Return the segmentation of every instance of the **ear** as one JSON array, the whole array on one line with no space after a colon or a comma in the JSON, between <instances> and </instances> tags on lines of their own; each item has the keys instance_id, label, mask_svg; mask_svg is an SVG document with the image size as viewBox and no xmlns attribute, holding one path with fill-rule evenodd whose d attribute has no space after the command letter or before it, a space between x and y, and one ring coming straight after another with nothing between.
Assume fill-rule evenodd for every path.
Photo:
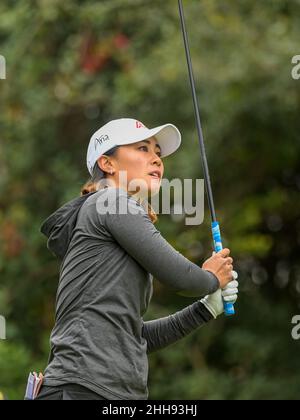
<instances>
[{"instance_id":1,"label":"ear","mask_svg":"<svg viewBox=\"0 0 300 420\"><path fill-rule=\"evenodd\" d=\"M106 173L110 173L111 171L111 165L112 167L110 160L106 157L108 156L102 155L97 161L97 163L99 167L102 171Z\"/></svg>"}]
</instances>

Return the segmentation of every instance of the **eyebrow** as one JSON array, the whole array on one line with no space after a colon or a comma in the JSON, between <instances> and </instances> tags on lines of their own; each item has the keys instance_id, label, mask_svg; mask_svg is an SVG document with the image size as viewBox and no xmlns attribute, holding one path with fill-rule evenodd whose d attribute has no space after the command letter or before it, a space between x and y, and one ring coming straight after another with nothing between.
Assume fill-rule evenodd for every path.
<instances>
[{"instance_id":1,"label":"eyebrow","mask_svg":"<svg viewBox=\"0 0 300 420\"><path fill-rule=\"evenodd\" d=\"M152 143L148 140L142 140L144 141L140 141L146 143L150 145ZM156 147L160 149L161 152L161 146L160 148L159 144L156 143Z\"/></svg>"}]
</instances>

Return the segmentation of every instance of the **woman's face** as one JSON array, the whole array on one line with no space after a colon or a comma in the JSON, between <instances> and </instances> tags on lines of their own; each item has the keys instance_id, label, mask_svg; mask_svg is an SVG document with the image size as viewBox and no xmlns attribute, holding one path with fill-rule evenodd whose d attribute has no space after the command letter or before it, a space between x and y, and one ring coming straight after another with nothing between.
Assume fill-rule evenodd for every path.
<instances>
[{"instance_id":1,"label":"woman's face","mask_svg":"<svg viewBox=\"0 0 300 420\"><path fill-rule=\"evenodd\" d=\"M117 185L138 196L139 197L146 198L150 195L155 195L159 192L164 171L164 166L160 157L161 155L160 147L155 137L152 137L146 140L131 144L122 146L118 148L116 154L112 159L111 163L114 168L113 172L115 173L113 176L109 175L108 178L112 179ZM119 171L126 171L126 175L125 179L119 177ZM150 174L157 171L159 176L151 175ZM137 180L133 184L132 180ZM140 180L144 181L141 184Z\"/></svg>"}]
</instances>

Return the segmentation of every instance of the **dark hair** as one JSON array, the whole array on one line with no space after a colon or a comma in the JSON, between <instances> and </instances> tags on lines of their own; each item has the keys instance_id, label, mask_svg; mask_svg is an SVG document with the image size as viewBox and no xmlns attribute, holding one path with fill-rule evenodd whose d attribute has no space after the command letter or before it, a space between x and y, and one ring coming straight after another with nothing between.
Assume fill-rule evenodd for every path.
<instances>
[{"instance_id":1,"label":"dark hair","mask_svg":"<svg viewBox=\"0 0 300 420\"><path fill-rule=\"evenodd\" d=\"M105 183L103 183L103 181L106 177L106 172L102 171L102 170L99 166L97 160L96 162L93 169L91 177L84 185L81 189L81 196L89 193L98 191L101 187L102 186L103 189ZM152 223L156 223L158 219L157 215L152 207L148 201L148 215ZM107 156L113 156L115 155L117 150L120 146L116 146L111 149L104 154Z\"/></svg>"}]
</instances>

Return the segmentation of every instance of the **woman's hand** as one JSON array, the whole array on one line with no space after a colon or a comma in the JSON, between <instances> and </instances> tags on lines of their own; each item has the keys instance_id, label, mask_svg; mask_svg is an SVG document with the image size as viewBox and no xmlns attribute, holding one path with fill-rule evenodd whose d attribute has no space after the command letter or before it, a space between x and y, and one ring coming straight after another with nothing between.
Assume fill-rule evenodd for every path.
<instances>
[{"instance_id":1,"label":"woman's hand","mask_svg":"<svg viewBox=\"0 0 300 420\"><path fill-rule=\"evenodd\" d=\"M232 282L233 260L230 256L229 258L230 250L227 248L225 248L217 253L213 252L213 255L202 264L202 269L212 272L218 279L220 284L220 289L224 289L231 280Z\"/></svg>"},{"instance_id":2,"label":"woman's hand","mask_svg":"<svg viewBox=\"0 0 300 420\"><path fill-rule=\"evenodd\" d=\"M200 301L209 311L213 316L215 318L220 315L224 312L224 303L223 301L232 303L233 305L237 301L238 295L238 288L239 284L236 279L238 278L237 272L233 271L232 274L232 281L230 281L224 290L219 289L214 293L203 298Z\"/></svg>"}]
</instances>

